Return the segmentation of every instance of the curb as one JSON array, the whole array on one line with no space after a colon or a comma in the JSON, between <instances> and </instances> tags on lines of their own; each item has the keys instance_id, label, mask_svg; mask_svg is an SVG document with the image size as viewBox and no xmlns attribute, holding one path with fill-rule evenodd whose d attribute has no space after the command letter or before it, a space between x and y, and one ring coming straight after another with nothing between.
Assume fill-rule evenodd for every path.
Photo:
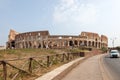
<instances>
[{"instance_id":1,"label":"curb","mask_svg":"<svg viewBox=\"0 0 120 80\"><path fill-rule=\"evenodd\" d=\"M42 76L34 80L59 80L63 77L70 71L72 70L70 69L72 69L78 65L81 61L85 59L85 57L80 57L82 58L75 59L75 60L61 66L57 68L50 72L49 72Z\"/></svg>"},{"instance_id":2,"label":"curb","mask_svg":"<svg viewBox=\"0 0 120 80\"><path fill-rule=\"evenodd\" d=\"M108 73L104 65L102 57L105 57L105 53L104 55L101 55L99 61L100 68L103 80L112 80L108 74Z\"/></svg>"}]
</instances>

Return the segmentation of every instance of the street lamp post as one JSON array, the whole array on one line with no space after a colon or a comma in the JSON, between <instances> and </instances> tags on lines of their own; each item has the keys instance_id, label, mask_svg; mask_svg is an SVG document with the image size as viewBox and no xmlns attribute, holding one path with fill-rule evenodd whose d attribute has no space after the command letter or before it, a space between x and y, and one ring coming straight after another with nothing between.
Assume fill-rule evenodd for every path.
<instances>
[{"instance_id":1,"label":"street lamp post","mask_svg":"<svg viewBox=\"0 0 120 80\"><path fill-rule=\"evenodd\" d=\"M114 49L114 43L116 39L116 37L111 39L112 41L112 45Z\"/></svg>"}]
</instances>

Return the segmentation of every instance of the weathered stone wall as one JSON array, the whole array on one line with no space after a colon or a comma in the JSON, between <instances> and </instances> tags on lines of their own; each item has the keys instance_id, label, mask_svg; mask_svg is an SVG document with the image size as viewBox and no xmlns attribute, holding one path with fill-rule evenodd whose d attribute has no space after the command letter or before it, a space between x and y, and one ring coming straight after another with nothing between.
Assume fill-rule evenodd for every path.
<instances>
[{"instance_id":1,"label":"weathered stone wall","mask_svg":"<svg viewBox=\"0 0 120 80\"><path fill-rule=\"evenodd\" d=\"M105 35L101 35L101 39L102 47L107 47L108 45L108 39Z\"/></svg>"},{"instance_id":2,"label":"weathered stone wall","mask_svg":"<svg viewBox=\"0 0 120 80\"><path fill-rule=\"evenodd\" d=\"M102 35L101 34L101 38L97 33L85 32L83 32L79 35L78 36L70 35L50 35L48 31L36 31L34 32L30 32L22 33L15 35L15 40L14 38L15 44L15 48L68 48L79 47L83 46L88 47L94 47L96 48L107 47L108 43L108 40L106 36Z\"/></svg>"},{"instance_id":3,"label":"weathered stone wall","mask_svg":"<svg viewBox=\"0 0 120 80\"><path fill-rule=\"evenodd\" d=\"M19 35L19 33L11 29L8 36L8 42L6 42L6 48L15 48L15 37L18 33Z\"/></svg>"},{"instance_id":4,"label":"weathered stone wall","mask_svg":"<svg viewBox=\"0 0 120 80\"><path fill-rule=\"evenodd\" d=\"M105 35L101 35L101 38L97 33L87 32L83 32L82 31L81 36L86 36L87 38L88 46L97 47L95 48L107 47L108 45L108 39Z\"/></svg>"},{"instance_id":5,"label":"weathered stone wall","mask_svg":"<svg viewBox=\"0 0 120 80\"><path fill-rule=\"evenodd\" d=\"M16 47L14 48L44 48L46 46L45 43L48 39L49 33L48 31L39 31L35 32L29 32L23 33L16 35L15 39L15 43Z\"/></svg>"}]
</instances>

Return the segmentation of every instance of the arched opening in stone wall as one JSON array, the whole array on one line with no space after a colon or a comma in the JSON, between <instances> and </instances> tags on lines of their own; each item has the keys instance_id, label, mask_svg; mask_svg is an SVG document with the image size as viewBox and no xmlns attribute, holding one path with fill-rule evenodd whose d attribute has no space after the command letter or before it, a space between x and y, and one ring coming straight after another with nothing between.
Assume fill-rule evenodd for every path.
<instances>
[{"instance_id":1,"label":"arched opening in stone wall","mask_svg":"<svg viewBox=\"0 0 120 80\"><path fill-rule=\"evenodd\" d=\"M28 46L28 44L29 43L25 42L26 48L30 48Z\"/></svg>"},{"instance_id":2,"label":"arched opening in stone wall","mask_svg":"<svg viewBox=\"0 0 120 80\"><path fill-rule=\"evenodd\" d=\"M79 45L82 46L83 46L82 41L79 41Z\"/></svg>"},{"instance_id":3,"label":"arched opening in stone wall","mask_svg":"<svg viewBox=\"0 0 120 80\"><path fill-rule=\"evenodd\" d=\"M29 40L29 48L32 48L32 44Z\"/></svg>"},{"instance_id":4,"label":"arched opening in stone wall","mask_svg":"<svg viewBox=\"0 0 120 80\"><path fill-rule=\"evenodd\" d=\"M91 41L89 41L88 44L89 47L91 47Z\"/></svg>"},{"instance_id":5,"label":"arched opening in stone wall","mask_svg":"<svg viewBox=\"0 0 120 80\"><path fill-rule=\"evenodd\" d=\"M74 42L75 46L77 46L78 42L76 39Z\"/></svg>"},{"instance_id":6,"label":"arched opening in stone wall","mask_svg":"<svg viewBox=\"0 0 120 80\"><path fill-rule=\"evenodd\" d=\"M98 45L96 41L95 44L96 49Z\"/></svg>"},{"instance_id":7,"label":"arched opening in stone wall","mask_svg":"<svg viewBox=\"0 0 120 80\"><path fill-rule=\"evenodd\" d=\"M92 43L92 47L94 47L94 40Z\"/></svg>"},{"instance_id":8,"label":"arched opening in stone wall","mask_svg":"<svg viewBox=\"0 0 120 80\"><path fill-rule=\"evenodd\" d=\"M12 41L11 43L11 47L14 48L15 48L15 41Z\"/></svg>"},{"instance_id":9,"label":"arched opening in stone wall","mask_svg":"<svg viewBox=\"0 0 120 80\"><path fill-rule=\"evenodd\" d=\"M87 41L84 41L84 46L87 46Z\"/></svg>"},{"instance_id":10,"label":"arched opening in stone wall","mask_svg":"<svg viewBox=\"0 0 120 80\"><path fill-rule=\"evenodd\" d=\"M99 49L101 46L99 41L99 43Z\"/></svg>"},{"instance_id":11,"label":"arched opening in stone wall","mask_svg":"<svg viewBox=\"0 0 120 80\"><path fill-rule=\"evenodd\" d=\"M97 43L97 38L95 40Z\"/></svg>"},{"instance_id":12,"label":"arched opening in stone wall","mask_svg":"<svg viewBox=\"0 0 120 80\"><path fill-rule=\"evenodd\" d=\"M41 44L39 42L38 47L39 48L41 48Z\"/></svg>"},{"instance_id":13,"label":"arched opening in stone wall","mask_svg":"<svg viewBox=\"0 0 120 80\"><path fill-rule=\"evenodd\" d=\"M73 41L69 41L69 45L72 46L74 46Z\"/></svg>"}]
</instances>

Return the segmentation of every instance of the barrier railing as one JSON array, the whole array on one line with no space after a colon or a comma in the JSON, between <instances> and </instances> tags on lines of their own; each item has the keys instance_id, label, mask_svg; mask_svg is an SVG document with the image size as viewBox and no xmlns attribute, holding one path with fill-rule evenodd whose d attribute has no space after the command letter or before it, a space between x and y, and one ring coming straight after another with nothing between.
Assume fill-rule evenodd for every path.
<instances>
[{"instance_id":1,"label":"barrier railing","mask_svg":"<svg viewBox=\"0 0 120 80\"><path fill-rule=\"evenodd\" d=\"M0 80L15 80L21 78L25 78L27 76L40 76L40 73L44 72L42 71L46 69L47 69L53 65L57 64L64 63L68 62L76 58L80 57L84 57L85 55L85 53L83 52L79 52L81 53L67 53L59 54L51 55L36 57L31 57L19 59L4 60L0 60Z\"/></svg>"}]
</instances>

